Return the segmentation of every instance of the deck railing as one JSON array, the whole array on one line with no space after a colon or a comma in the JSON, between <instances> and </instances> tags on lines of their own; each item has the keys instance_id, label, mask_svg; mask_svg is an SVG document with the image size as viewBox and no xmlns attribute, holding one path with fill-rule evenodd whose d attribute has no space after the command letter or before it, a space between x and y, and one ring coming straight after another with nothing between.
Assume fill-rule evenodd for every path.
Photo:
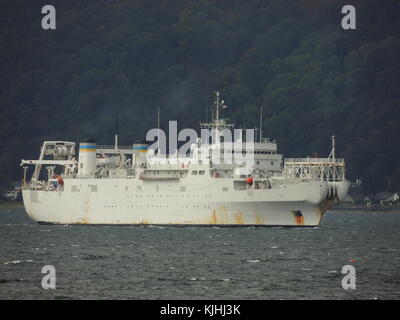
<instances>
[{"instance_id":1,"label":"deck railing","mask_svg":"<svg viewBox=\"0 0 400 320\"><path fill-rule=\"evenodd\" d=\"M306 157L308 158L285 158L285 163L308 163L327 164L344 164L344 159L342 158L334 158L336 159L328 158L310 158Z\"/></svg>"},{"instance_id":2,"label":"deck railing","mask_svg":"<svg viewBox=\"0 0 400 320\"><path fill-rule=\"evenodd\" d=\"M304 180L337 181L343 181L345 178L345 164L344 159L340 158L286 158L283 173L285 179L290 179L295 180L299 179Z\"/></svg>"}]
</instances>

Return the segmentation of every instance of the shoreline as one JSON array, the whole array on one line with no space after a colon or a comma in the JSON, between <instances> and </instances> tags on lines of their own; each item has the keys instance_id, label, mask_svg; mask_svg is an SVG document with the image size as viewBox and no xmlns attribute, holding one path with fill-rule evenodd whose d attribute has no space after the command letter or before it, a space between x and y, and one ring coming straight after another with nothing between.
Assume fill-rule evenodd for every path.
<instances>
[{"instance_id":1,"label":"shoreline","mask_svg":"<svg viewBox=\"0 0 400 320\"><path fill-rule=\"evenodd\" d=\"M396 206L397 207L381 207L373 208L361 207L349 207L343 206L339 205L341 206L335 206L327 210L329 211L326 212L337 213L400 213L400 207Z\"/></svg>"},{"instance_id":2,"label":"shoreline","mask_svg":"<svg viewBox=\"0 0 400 320\"><path fill-rule=\"evenodd\" d=\"M3 208L10 207L19 207L23 208L24 206L22 201L16 201L14 202L11 201L7 202L0 202L0 207L5 207Z\"/></svg>"}]
</instances>

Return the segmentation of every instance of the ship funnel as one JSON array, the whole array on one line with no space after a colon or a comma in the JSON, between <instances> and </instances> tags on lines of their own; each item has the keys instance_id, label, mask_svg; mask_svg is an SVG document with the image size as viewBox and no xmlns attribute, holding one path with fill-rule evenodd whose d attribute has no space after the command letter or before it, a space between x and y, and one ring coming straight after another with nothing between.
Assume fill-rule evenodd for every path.
<instances>
[{"instance_id":1,"label":"ship funnel","mask_svg":"<svg viewBox=\"0 0 400 320\"><path fill-rule=\"evenodd\" d=\"M96 143L93 139L89 139L84 142L80 142L79 153L79 154L78 176L91 176L95 173L96 169Z\"/></svg>"},{"instance_id":2,"label":"ship funnel","mask_svg":"<svg viewBox=\"0 0 400 320\"><path fill-rule=\"evenodd\" d=\"M135 166L138 167L143 167L145 166L147 162L147 158L146 157L149 145L147 141L145 140L138 140L133 144L133 148L135 157Z\"/></svg>"}]
</instances>

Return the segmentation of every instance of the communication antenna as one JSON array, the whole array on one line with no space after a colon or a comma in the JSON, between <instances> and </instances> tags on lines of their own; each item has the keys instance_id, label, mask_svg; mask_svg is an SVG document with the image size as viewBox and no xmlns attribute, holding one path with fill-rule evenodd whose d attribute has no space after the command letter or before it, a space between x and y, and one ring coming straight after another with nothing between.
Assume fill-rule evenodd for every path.
<instances>
[{"instance_id":1,"label":"communication antenna","mask_svg":"<svg viewBox=\"0 0 400 320\"><path fill-rule=\"evenodd\" d=\"M161 127L160 126L160 108L158 104L157 109L157 128Z\"/></svg>"},{"instance_id":2,"label":"communication antenna","mask_svg":"<svg viewBox=\"0 0 400 320\"><path fill-rule=\"evenodd\" d=\"M211 122L213 122L214 118L214 107L212 107L211 110Z\"/></svg>"},{"instance_id":3,"label":"communication antenna","mask_svg":"<svg viewBox=\"0 0 400 320\"><path fill-rule=\"evenodd\" d=\"M260 133L259 131L260 135L259 137L260 141L259 141L261 144L262 140L262 127L263 115L262 117L263 112L263 108L261 105L260 114Z\"/></svg>"},{"instance_id":4,"label":"communication antenna","mask_svg":"<svg viewBox=\"0 0 400 320\"><path fill-rule=\"evenodd\" d=\"M335 135L332 135L331 140L332 138L332 148L330 153L328 157L328 158L332 158L330 159L335 160Z\"/></svg>"},{"instance_id":5,"label":"communication antenna","mask_svg":"<svg viewBox=\"0 0 400 320\"><path fill-rule=\"evenodd\" d=\"M118 150L118 106L116 106L115 109L115 150Z\"/></svg>"},{"instance_id":6,"label":"communication antenna","mask_svg":"<svg viewBox=\"0 0 400 320\"><path fill-rule=\"evenodd\" d=\"M159 144L160 138L160 108L158 104L157 109L157 131L158 129L157 134L158 134L157 143L157 154L160 155L160 148Z\"/></svg>"},{"instance_id":7,"label":"communication antenna","mask_svg":"<svg viewBox=\"0 0 400 320\"><path fill-rule=\"evenodd\" d=\"M215 120L219 120L219 113L220 101L219 99L220 95L219 91L215 91L216 97L216 101L214 102L215 106Z\"/></svg>"},{"instance_id":8,"label":"communication antenna","mask_svg":"<svg viewBox=\"0 0 400 320\"><path fill-rule=\"evenodd\" d=\"M246 126L246 118L247 117L243 116L242 121L243 124L241 129L242 133L242 141L245 142L246 140L246 133L245 135L247 127Z\"/></svg>"}]
</instances>

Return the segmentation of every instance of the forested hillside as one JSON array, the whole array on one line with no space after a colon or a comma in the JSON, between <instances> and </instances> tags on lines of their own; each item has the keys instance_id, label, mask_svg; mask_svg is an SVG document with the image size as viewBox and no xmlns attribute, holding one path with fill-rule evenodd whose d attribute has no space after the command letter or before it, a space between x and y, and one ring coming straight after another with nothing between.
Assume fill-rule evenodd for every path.
<instances>
[{"instance_id":1,"label":"forested hillside","mask_svg":"<svg viewBox=\"0 0 400 320\"><path fill-rule=\"evenodd\" d=\"M18 168L20 159L36 158L43 140L57 139L77 141L90 136L102 144L113 143L114 109L119 108L121 144L127 145L144 136L147 130L156 126L158 104L161 110L162 127L167 128L167 120L178 120L179 128L198 127L213 99L213 90L219 89L228 106L228 116L242 126L250 127L259 125L259 109L263 106L264 134L278 141L280 150L286 156L327 156L330 150L330 136L335 133L337 140L337 155L346 158L349 179L362 178L364 192L400 189L399 119L400 113L400 2L396 0L335 1L331 0L203 0L199 1L171 0L135 0L57 1L7 0L0 3L0 179L12 180L21 178L22 170ZM341 7L346 4L353 4L357 11L357 30L343 30L341 26ZM43 30L41 8L47 4L53 4L57 11L57 30Z\"/></svg>"}]
</instances>

